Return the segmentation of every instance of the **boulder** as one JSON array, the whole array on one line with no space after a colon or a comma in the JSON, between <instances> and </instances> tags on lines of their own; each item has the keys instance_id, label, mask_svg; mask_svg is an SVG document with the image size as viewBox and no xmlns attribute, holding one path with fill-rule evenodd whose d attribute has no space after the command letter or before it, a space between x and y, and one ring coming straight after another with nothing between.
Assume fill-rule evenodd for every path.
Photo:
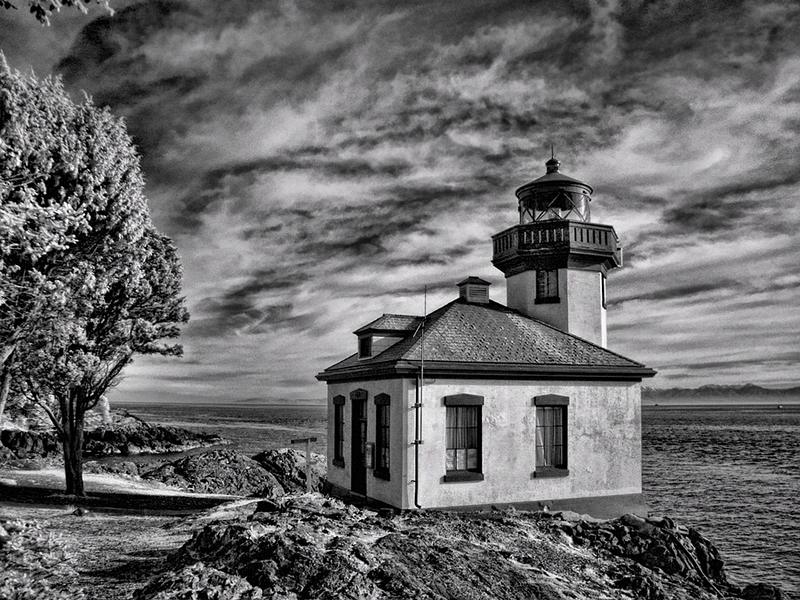
<instances>
[{"instance_id":1,"label":"boulder","mask_svg":"<svg viewBox=\"0 0 800 600\"><path fill-rule=\"evenodd\" d=\"M581 520L579 524L568 523L569 527L557 519L551 520L550 527L572 536L576 544L588 546L596 550L631 559L652 570L658 570L669 575L676 575L706 587L724 586L728 585L724 570L724 564L716 548L695 530L677 526L669 519L646 519L629 514L614 520L602 521ZM659 594L654 588L648 593L654 597ZM640 594L647 594L639 589Z\"/></svg>"},{"instance_id":2,"label":"boulder","mask_svg":"<svg viewBox=\"0 0 800 600\"><path fill-rule=\"evenodd\" d=\"M287 493L306 491L306 457L304 452L291 448L283 448L264 451L251 457L277 479ZM311 475L311 491L319 491L326 474L326 456L312 452Z\"/></svg>"},{"instance_id":3,"label":"boulder","mask_svg":"<svg viewBox=\"0 0 800 600\"><path fill-rule=\"evenodd\" d=\"M122 475L130 477L136 477L139 473L139 465L131 461L113 462L106 462L88 461L84 462L83 469L85 473L109 473L117 475Z\"/></svg>"},{"instance_id":4,"label":"boulder","mask_svg":"<svg viewBox=\"0 0 800 600\"><path fill-rule=\"evenodd\" d=\"M772 585L764 583L747 584L742 591L741 596L744 600L782 600L787 597L783 594L782 590Z\"/></svg>"},{"instance_id":5,"label":"boulder","mask_svg":"<svg viewBox=\"0 0 800 600\"><path fill-rule=\"evenodd\" d=\"M134 593L133 600L257 600L262 598L262 590L249 584L245 579L204 565L199 562L173 573L168 572L155 578L144 587Z\"/></svg>"},{"instance_id":6,"label":"boulder","mask_svg":"<svg viewBox=\"0 0 800 600\"><path fill-rule=\"evenodd\" d=\"M284 494L284 489L275 477L257 462L248 457L228 449L222 449L194 454L162 465L141 474L142 479L154 480L198 493L210 493L267 497L277 497Z\"/></svg>"}]
</instances>

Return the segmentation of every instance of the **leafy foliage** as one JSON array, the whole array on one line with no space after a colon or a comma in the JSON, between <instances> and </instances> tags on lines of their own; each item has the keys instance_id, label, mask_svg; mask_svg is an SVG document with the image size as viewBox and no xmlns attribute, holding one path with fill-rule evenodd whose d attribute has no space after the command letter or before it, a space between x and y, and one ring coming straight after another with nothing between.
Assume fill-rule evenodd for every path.
<instances>
[{"instance_id":1,"label":"leafy foliage","mask_svg":"<svg viewBox=\"0 0 800 600\"><path fill-rule=\"evenodd\" d=\"M10 349L3 357L4 383L12 376L17 394L33 399L46 410L63 441L68 493L83 494L80 465L84 413L98 403L136 353L180 355L181 346L163 342L176 336L189 317L180 294L182 271L173 242L156 231L149 218L138 155L121 120L94 105L88 97L78 104L72 102L58 79L25 77L1 64L0 69L0 303L0 348Z\"/></svg>"},{"instance_id":2,"label":"leafy foliage","mask_svg":"<svg viewBox=\"0 0 800 600\"><path fill-rule=\"evenodd\" d=\"M29 11L34 17L38 21L44 25L50 25L50 16L64 7L77 9L84 13L88 12L86 3L81 0L28 0ZM0 7L7 9L17 9L17 2L10 0L0 0ZM96 0L97 4L102 5L109 13L113 13L108 0Z\"/></svg>"}]
</instances>

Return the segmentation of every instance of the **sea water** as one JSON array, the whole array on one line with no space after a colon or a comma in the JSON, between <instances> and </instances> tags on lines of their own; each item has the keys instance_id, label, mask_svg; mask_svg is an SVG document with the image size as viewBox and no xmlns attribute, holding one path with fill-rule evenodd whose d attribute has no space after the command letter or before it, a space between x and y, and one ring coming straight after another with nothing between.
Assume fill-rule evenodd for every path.
<instances>
[{"instance_id":1,"label":"sea water","mask_svg":"<svg viewBox=\"0 0 800 600\"><path fill-rule=\"evenodd\" d=\"M643 490L652 514L669 515L680 523L696 528L720 549L729 577L738 584L756 581L772 583L790 592L800 592L800 465L797 458L800 447L800 404L781 407L773 406L644 407L642 412L643 444ZM268 448L288 447L292 439L316 437L311 450L324 453L326 445L326 416L324 406L193 405L190 409L185 404L149 404L119 405L148 421L217 433L231 440L237 449L250 455Z\"/></svg>"}]
</instances>

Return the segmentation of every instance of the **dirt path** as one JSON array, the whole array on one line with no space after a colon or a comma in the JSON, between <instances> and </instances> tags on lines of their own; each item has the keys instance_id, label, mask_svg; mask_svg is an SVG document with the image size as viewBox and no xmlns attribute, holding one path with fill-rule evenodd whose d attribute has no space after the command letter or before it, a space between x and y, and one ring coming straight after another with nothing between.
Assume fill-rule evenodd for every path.
<instances>
[{"instance_id":1,"label":"dirt path","mask_svg":"<svg viewBox=\"0 0 800 600\"><path fill-rule=\"evenodd\" d=\"M74 554L74 565L80 576L78 584L86 590L88 598L100 600L113 600L129 598L133 590L140 586L153 574L162 568L169 553L178 549L191 535L191 523L184 517L148 515L129 515L95 512L80 516L72 515L73 507L45 507L26 504L0 503L0 518L11 519L38 520L51 532L60 536Z\"/></svg>"},{"instance_id":2,"label":"dirt path","mask_svg":"<svg viewBox=\"0 0 800 600\"><path fill-rule=\"evenodd\" d=\"M6 502L0 501L0 519L38 520L49 531L61 537L74 554L74 565L80 576L78 584L84 588L90 600L121 600L130 598L133 591L166 566L168 557L189 539L194 531L208 521L232 518L252 512L255 498L230 503L187 516L170 516L155 514L131 514L91 511L83 516L73 515L74 507L64 506L57 507Z\"/></svg>"}]
</instances>

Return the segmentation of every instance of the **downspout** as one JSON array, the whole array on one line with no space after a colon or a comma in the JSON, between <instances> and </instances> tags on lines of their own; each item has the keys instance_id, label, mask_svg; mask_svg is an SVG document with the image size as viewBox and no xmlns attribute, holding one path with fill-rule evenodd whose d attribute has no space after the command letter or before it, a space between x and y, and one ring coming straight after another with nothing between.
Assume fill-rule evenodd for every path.
<instances>
[{"instance_id":1,"label":"downspout","mask_svg":"<svg viewBox=\"0 0 800 600\"><path fill-rule=\"evenodd\" d=\"M422 382L420 377L415 378L415 438L414 442L415 452L415 464L414 487L414 504L417 509L421 508L419 501L419 447L421 442L420 437L420 395Z\"/></svg>"}]
</instances>

